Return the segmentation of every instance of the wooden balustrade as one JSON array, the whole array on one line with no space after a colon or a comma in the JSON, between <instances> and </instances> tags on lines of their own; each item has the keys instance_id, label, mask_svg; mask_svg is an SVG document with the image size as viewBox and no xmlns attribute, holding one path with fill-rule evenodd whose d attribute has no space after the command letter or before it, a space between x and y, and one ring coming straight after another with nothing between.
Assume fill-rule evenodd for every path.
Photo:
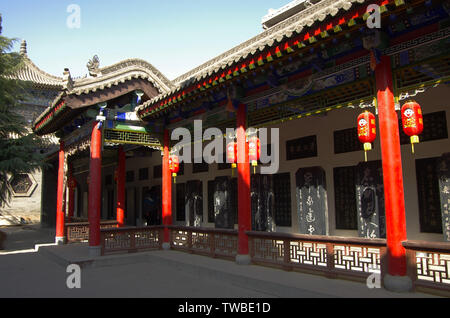
<instances>
[{"instance_id":1,"label":"wooden balustrade","mask_svg":"<svg viewBox=\"0 0 450 318\"><path fill-rule=\"evenodd\" d=\"M371 239L325 236L314 236L283 233L272 233L248 231L247 234L249 238L250 256L254 264L274 266L289 270L295 270L323 274L328 277L342 277L360 280L364 280L373 273L380 274L382 279L387 270L386 239ZM407 241L402 243L407 250L408 274L411 278L415 287L422 287L450 291L450 243L438 242ZM238 232L234 230L207 228L200 228L181 226L168 226L170 233L170 249L214 257L234 259L237 255L238 237ZM117 228L101 230L102 255L113 253L125 252L129 253L146 250L161 249L164 226L156 226L140 228Z\"/></svg>"},{"instance_id":2,"label":"wooden balustrade","mask_svg":"<svg viewBox=\"0 0 450 318\"><path fill-rule=\"evenodd\" d=\"M402 243L407 253L408 274L411 278L415 287L421 287L450 291L450 242L435 242L413 241L406 241Z\"/></svg>"},{"instance_id":3,"label":"wooden balustrade","mask_svg":"<svg viewBox=\"0 0 450 318\"><path fill-rule=\"evenodd\" d=\"M253 263L263 265L268 265L280 267L286 270L297 270L323 274L329 277L335 277L339 276L350 277L356 279L365 279L374 272L383 276L386 262L386 240L382 239L370 239L299 235L283 233L248 232L251 258Z\"/></svg>"},{"instance_id":4,"label":"wooden balustrade","mask_svg":"<svg viewBox=\"0 0 450 318\"><path fill-rule=\"evenodd\" d=\"M150 227L141 227L137 228L133 227L124 228L104 229L101 230L101 255L116 253L134 253L140 251L157 250L162 248L163 226L154 226Z\"/></svg>"},{"instance_id":5,"label":"wooden balustrade","mask_svg":"<svg viewBox=\"0 0 450 318\"><path fill-rule=\"evenodd\" d=\"M89 222L81 222L77 223L65 223L65 230L67 241L67 243L71 243L84 242L89 240ZM102 221L100 224L100 228L103 229L116 228L118 225L117 221Z\"/></svg>"},{"instance_id":6,"label":"wooden balustrade","mask_svg":"<svg viewBox=\"0 0 450 318\"><path fill-rule=\"evenodd\" d=\"M175 250L184 251L191 253L206 255L212 257L235 258L237 254L238 238L238 232L234 230L207 228L200 228L180 226L169 226L171 242L171 248Z\"/></svg>"}]
</instances>

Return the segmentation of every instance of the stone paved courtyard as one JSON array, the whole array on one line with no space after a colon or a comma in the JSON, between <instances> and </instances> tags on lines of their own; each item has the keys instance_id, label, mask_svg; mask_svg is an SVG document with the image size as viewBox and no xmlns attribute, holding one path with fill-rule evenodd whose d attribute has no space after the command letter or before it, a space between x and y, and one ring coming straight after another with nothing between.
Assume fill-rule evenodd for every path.
<instances>
[{"instance_id":1,"label":"stone paved courtyard","mask_svg":"<svg viewBox=\"0 0 450 318\"><path fill-rule=\"evenodd\" d=\"M310 298L349 297L431 297L430 295L415 293L399 294L388 292L383 289L368 289L365 284L337 279L331 280L323 277L283 271L259 266L238 266L234 262L171 251L158 251L126 255L111 256L89 259L86 245L82 244L61 246L43 246L38 251L30 250L34 244L52 242L52 231L36 228L15 227L1 230L8 233L7 250L0 252L0 279L1 283L0 298L23 297L61 297L66 298L81 297L186 298ZM65 283L70 274L65 271L70 263L78 263L81 267L81 289L69 289Z\"/></svg>"}]
</instances>

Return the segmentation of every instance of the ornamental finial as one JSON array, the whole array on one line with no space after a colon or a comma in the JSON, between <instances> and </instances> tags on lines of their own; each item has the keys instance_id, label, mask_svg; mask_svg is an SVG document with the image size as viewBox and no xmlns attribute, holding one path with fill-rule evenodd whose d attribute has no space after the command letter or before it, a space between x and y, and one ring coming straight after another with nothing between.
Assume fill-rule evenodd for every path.
<instances>
[{"instance_id":1,"label":"ornamental finial","mask_svg":"<svg viewBox=\"0 0 450 318\"><path fill-rule=\"evenodd\" d=\"M87 66L90 75L94 77L96 77L101 74L100 73L99 71L100 63L99 57L97 55L93 55L95 56L90 60L88 61Z\"/></svg>"}]
</instances>

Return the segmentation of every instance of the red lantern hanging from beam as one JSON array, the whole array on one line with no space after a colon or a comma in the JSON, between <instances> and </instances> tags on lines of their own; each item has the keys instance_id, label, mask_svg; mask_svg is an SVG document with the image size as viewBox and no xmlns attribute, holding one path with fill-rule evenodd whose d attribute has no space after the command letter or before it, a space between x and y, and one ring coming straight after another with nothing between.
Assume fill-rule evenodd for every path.
<instances>
[{"instance_id":1,"label":"red lantern hanging from beam","mask_svg":"<svg viewBox=\"0 0 450 318\"><path fill-rule=\"evenodd\" d=\"M178 156L174 155L170 155L169 158L169 168L171 173L174 178L174 183L176 183L176 178L179 171L179 160Z\"/></svg>"},{"instance_id":2,"label":"red lantern hanging from beam","mask_svg":"<svg viewBox=\"0 0 450 318\"><path fill-rule=\"evenodd\" d=\"M360 114L357 120L358 126L357 128L358 132L358 137L360 142L364 144L365 160L367 163L367 152L372 150L372 143L376 138L376 120L375 115L368 111L363 112L365 113Z\"/></svg>"},{"instance_id":3,"label":"red lantern hanging from beam","mask_svg":"<svg viewBox=\"0 0 450 318\"><path fill-rule=\"evenodd\" d=\"M414 155L414 145L420 142L419 136L423 131L424 126L423 123L423 118L422 111L420 106L417 102L413 101L409 101L402 107L401 111L403 130L410 138L412 147L412 152Z\"/></svg>"},{"instance_id":4,"label":"red lantern hanging from beam","mask_svg":"<svg viewBox=\"0 0 450 318\"><path fill-rule=\"evenodd\" d=\"M258 165L258 161L260 160L261 152L261 148L260 139L256 136L254 136L249 138L249 160L252 165L254 168L254 173L257 165Z\"/></svg>"}]
</instances>

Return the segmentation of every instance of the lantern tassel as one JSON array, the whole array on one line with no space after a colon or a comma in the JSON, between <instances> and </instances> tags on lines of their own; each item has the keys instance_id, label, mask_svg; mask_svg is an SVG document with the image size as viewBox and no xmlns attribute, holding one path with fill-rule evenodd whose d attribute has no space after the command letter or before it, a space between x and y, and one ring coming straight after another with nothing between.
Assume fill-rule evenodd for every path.
<instances>
[{"instance_id":1,"label":"lantern tassel","mask_svg":"<svg viewBox=\"0 0 450 318\"><path fill-rule=\"evenodd\" d=\"M369 161L368 160L367 152L372 150L372 144L370 143L365 143L364 146L365 158L365 162Z\"/></svg>"},{"instance_id":2,"label":"lantern tassel","mask_svg":"<svg viewBox=\"0 0 450 318\"><path fill-rule=\"evenodd\" d=\"M252 161L253 170L253 174L256 174L256 168L258 165L257 161Z\"/></svg>"}]
</instances>

